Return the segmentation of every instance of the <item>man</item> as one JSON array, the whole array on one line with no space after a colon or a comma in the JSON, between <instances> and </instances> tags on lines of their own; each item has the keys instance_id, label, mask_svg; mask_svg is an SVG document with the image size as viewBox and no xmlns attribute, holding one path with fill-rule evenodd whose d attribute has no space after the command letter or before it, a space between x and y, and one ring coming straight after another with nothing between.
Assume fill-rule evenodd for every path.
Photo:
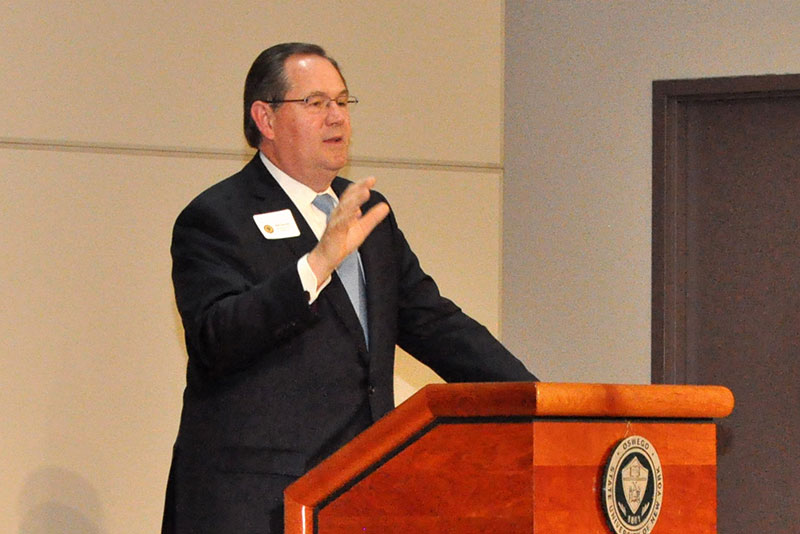
<instances>
[{"instance_id":1,"label":"man","mask_svg":"<svg viewBox=\"0 0 800 534\"><path fill-rule=\"evenodd\" d=\"M244 97L245 135L258 154L238 173L207 190L191 202L176 220L172 245L174 286L189 356L183 411L168 486L163 532L231 534L282 533L282 492L286 486L393 408L394 346L399 345L449 381L536 380L533 375L481 326L440 295L434 281L422 271L382 196L372 190L374 177L353 184L335 175L347 163L350 132L349 106L355 103L335 61L316 45L291 43L274 46L258 56L247 76ZM344 287L353 276L354 289ZM316 197L327 192L323 204Z\"/></svg>"}]
</instances>

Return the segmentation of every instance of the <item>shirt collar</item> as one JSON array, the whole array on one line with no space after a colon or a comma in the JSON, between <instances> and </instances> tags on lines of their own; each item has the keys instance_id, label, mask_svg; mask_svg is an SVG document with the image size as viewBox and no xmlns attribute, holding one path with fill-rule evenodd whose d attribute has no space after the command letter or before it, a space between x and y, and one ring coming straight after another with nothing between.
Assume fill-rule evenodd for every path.
<instances>
[{"instance_id":1,"label":"shirt collar","mask_svg":"<svg viewBox=\"0 0 800 534\"><path fill-rule=\"evenodd\" d=\"M260 158L270 173L290 198L296 206L307 206L311 204L318 194L329 193L338 203L338 198L330 186L325 191L318 193L304 184L290 176L276 166L263 152L259 151Z\"/></svg>"}]
</instances>

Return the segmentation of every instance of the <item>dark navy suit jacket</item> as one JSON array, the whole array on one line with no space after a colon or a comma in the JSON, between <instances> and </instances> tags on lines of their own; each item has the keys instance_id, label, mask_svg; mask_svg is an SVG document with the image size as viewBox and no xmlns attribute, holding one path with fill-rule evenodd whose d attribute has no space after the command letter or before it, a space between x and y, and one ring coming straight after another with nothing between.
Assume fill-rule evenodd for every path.
<instances>
[{"instance_id":1,"label":"dark navy suit jacket","mask_svg":"<svg viewBox=\"0 0 800 534\"><path fill-rule=\"evenodd\" d=\"M304 219L256 155L240 172L203 192L184 209L175 223L172 246L174 287L189 354L184 403L168 486L163 532L225 534L282 533L282 492L286 486L393 408L394 347L398 345L451 382L478 381L524 381L536 379L490 333L440 294L433 280L423 272L391 213L359 247L367 286L370 348L366 347L361 326L337 275L310 306L296 270L297 260L318 243ZM251 216L289 208L302 234L297 238L266 240ZM349 182L337 177L331 187L340 196ZM385 199L374 191L362 211Z\"/></svg>"}]
</instances>

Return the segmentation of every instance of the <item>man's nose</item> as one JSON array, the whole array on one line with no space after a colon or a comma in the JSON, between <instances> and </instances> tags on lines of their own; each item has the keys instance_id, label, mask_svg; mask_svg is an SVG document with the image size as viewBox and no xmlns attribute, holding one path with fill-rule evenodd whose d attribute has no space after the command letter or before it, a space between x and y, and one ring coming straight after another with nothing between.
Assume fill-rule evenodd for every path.
<instances>
[{"instance_id":1,"label":"man's nose","mask_svg":"<svg viewBox=\"0 0 800 534\"><path fill-rule=\"evenodd\" d=\"M326 122L331 123L336 123L341 122L345 119L347 115L347 111L338 104L335 100L331 100L328 104L325 111L326 115Z\"/></svg>"}]
</instances>

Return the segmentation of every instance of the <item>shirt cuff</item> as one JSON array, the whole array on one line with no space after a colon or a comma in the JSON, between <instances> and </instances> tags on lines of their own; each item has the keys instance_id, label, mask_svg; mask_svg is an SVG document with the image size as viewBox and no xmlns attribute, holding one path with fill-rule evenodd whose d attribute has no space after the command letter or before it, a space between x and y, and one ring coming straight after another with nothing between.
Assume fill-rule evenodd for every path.
<instances>
[{"instance_id":1,"label":"shirt cuff","mask_svg":"<svg viewBox=\"0 0 800 534\"><path fill-rule=\"evenodd\" d=\"M298 272L304 291L309 295L308 300L309 304L313 303L317 298L320 293L331 281L331 276L329 276L320 286L316 277L308 262L308 254L306 254L298 260L297 267Z\"/></svg>"}]
</instances>

